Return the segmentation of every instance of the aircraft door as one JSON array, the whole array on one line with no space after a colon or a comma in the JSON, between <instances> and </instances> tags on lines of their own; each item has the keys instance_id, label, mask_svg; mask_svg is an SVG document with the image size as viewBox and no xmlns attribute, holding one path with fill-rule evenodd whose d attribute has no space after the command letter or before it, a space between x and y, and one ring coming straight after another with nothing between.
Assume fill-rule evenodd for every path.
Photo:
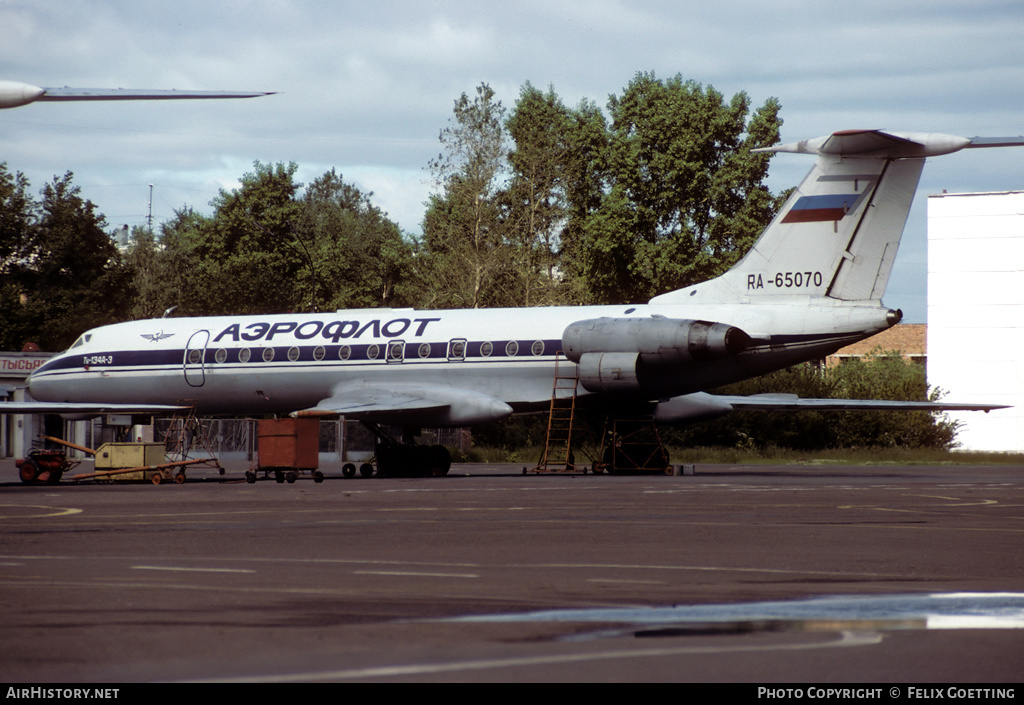
<instances>
[{"instance_id":1,"label":"aircraft door","mask_svg":"<svg viewBox=\"0 0 1024 705\"><path fill-rule=\"evenodd\" d=\"M188 385L194 387L201 387L205 382L205 354L210 335L209 330L201 330L194 333L189 339L184 352L183 367L185 380Z\"/></svg>"}]
</instances>

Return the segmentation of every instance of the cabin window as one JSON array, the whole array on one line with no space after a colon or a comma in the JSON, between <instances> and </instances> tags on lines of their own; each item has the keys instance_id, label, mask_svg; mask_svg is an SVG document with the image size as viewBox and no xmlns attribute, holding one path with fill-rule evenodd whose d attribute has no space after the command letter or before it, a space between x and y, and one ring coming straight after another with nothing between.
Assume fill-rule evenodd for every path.
<instances>
[{"instance_id":1,"label":"cabin window","mask_svg":"<svg viewBox=\"0 0 1024 705\"><path fill-rule=\"evenodd\" d=\"M239 350L238 358L240 363L245 363L249 361L251 356L251 351L247 348L243 348Z\"/></svg>"},{"instance_id":2,"label":"cabin window","mask_svg":"<svg viewBox=\"0 0 1024 705\"><path fill-rule=\"evenodd\" d=\"M215 356L215 361L221 364L226 362L228 354L226 349L221 348L216 351Z\"/></svg>"},{"instance_id":3,"label":"cabin window","mask_svg":"<svg viewBox=\"0 0 1024 705\"><path fill-rule=\"evenodd\" d=\"M375 360L379 355L379 347L375 344L371 344L367 349L366 355L368 360Z\"/></svg>"},{"instance_id":4,"label":"cabin window","mask_svg":"<svg viewBox=\"0 0 1024 705\"><path fill-rule=\"evenodd\" d=\"M493 350L493 343L489 342L483 342L480 347L480 355L484 357L488 357L492 354Z\"/></svg>"},{"instance_id":5,"label":"cabin window","mask_svg":"<svg viewBox=\"0 0 1024 705\"><path fill-rule=\"evenodd\" d=\"M318 361L322 361L325 357L326 353L324 346L317 346L313 352L313 356L314 360Z\"/></svg>"},{"instance_id":6,"label":"cabin window","mask_svg":"<svg viewBox=\"0 0 1024 705\"><path fill-rule=\"evenodd\" d=\"M431 351L431 345L428 343L423 343L419 346L418 353L419 357L425 359L430 357Z\"/></svg>"},{"instance_id":7,"label":"cabin window","mask_svg":"<svg viewBox=\"0 0 1024 705\"><path fill-rule=\"evenodd\" d=\"M188 360L189 364L199 364L202 360L202 351L198 349L189 350L188 356Z\"/></svg>"},{"instance_id":8,"label":"cabin window","mask_svg":"<svg viewBox=\"0 0 1024 705\"><path fill-rule=\"evenodd\" d=\"M300 351L298 347L294 346L289 348L288 355L288 361L294 362L298 360L300 356Z\"/></svg>"},{"instance_id":9,"label":"cabin window","mask_svg":"<svg viewBox=\"0 0 1024 705\"><path fill-rule=\"evenodd\" d=\"M531 347L531 351L534 356L539 356L544 354L545 349L545 345L544 341L538 340L533 343Z\"/></svg>"},{"instance_id":10,"label":"cabin window","mask_svg":"<svg viewBox=\"0 0 1024 705\"><path fill-rule=\"evenodd\" d=\"M401 362L404 358L404 341L390 341L387 346L387 356L386 358L388 362Z\"/></svg>"},{"instance_id":11,"label":"cabin window","mask_svg":"<svg viewBox=\"0 0 1024 705\"><path fill-rule=\"evenodd\" d=\"M347 345L342 345L339 350L339 359L343 361L350 359L351 355L351 348Z\"/></svg>"},{"instance_id":12,"label":"cabin window","mask_svg":"<svg viewBox=\"0 0 1024 705\"><path fill-rule=\"evenodd\" d=\"M519 347L517 341L509 341L507 344L505 349L506 355L511 357L517 355Z\"/></svg>"},{"instance_id":13,"label":"cabin window","mask_svg":"<svg viewBox=\"0 0 1024 705\"><path fill-rule=\"evenodd\" d=\"M466 341L463 339L457 339L449 342L448 351L448 360L464 360L466 355Z\"/></svg>"},{"instance_id":14,"label":"cabin window","mask_svg":"<svg viewBox=\"0 0 1024 705\"><path fill-rule=\"evenodd\" d=\"M269 362L273 361L275 354L275 349L271 347L263 349L262 358L264 362Z\"/></svg>"}]
</instances>

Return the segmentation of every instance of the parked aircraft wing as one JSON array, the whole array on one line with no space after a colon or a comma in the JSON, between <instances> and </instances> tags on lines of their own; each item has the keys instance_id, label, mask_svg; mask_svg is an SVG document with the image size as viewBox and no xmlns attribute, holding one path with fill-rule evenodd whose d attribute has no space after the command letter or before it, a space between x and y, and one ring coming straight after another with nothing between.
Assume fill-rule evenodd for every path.
<instances>
[{"instance_id":1,"label":"parked aircraft wing","mask_svg":"<svg viewBox=\"0 0 1024 705\"><path fill-rule=\"evenodd\" d=\"M769 393L746 396L736 395L721 395L699 392L674 397L658 402L654 409L653 416L654 421L669 423L690 423L718 418L736 410L783 411L827 410L874 410L897 411L987 411L1009 407L1004 405L964 403L934 401L908 401L865 399L834 399L802 398L792 394L778 393Z\"/></svg>"},{"instance_id":2,"label":"parked aircraft wing","mask_svg":"<svg viewBox=\"0 0 1024 705\"><path fill-rule=\"evenodd\" d=\"M137 89L99 89L60 87L59 88L48 87L43 89L44 93L35 100L42 102L81 101L138 100L222 99L247 98L271 95L274 92L210 91L163 90Z\"/></svg>"},{"instance_id":3,"label":"parked aircraft wing","mask_svg":"<svg viewBox=\"0 0 1024 705\"><path fill-rule=\"evenodd\" d=\"M76 88L66 87L41 87L16 81L0 80L0 109L17 107L36 102L136 100L226 99L248 98L272 95L274 92L256 91L197 91L175 90Z\"/></svg>"},{"instance_id":4,"label":"parked aircraft wing","mask_svg":"<svg viewBox=\"0 0 1024 705\"><path fill-rule=\"evenodd\" d=\"M482 393L442 385L420 384L366 384L337 387L332 396L319 402L316 406L294 412L293 416L343 416L386 423L447 426L470 425L497 420L510 414L513 410L508 404L494 397Z\"/></svg>"},{"instance_id":5,"label":"parked aircraft wing","mask_svg":"<svg viewBox=\"0 0 1024 705\"><path fill-rule=\"evenodd\" d=\"M833 399L801 398L795 395L767 393L748 396L724 395L712 395L716 399L726 403L734 409L765 410L858 410L957 411L989 411L1008 407L1007 405L962 403L935 401L908 401L865 399Z\"/></svg>"}]
</instances>

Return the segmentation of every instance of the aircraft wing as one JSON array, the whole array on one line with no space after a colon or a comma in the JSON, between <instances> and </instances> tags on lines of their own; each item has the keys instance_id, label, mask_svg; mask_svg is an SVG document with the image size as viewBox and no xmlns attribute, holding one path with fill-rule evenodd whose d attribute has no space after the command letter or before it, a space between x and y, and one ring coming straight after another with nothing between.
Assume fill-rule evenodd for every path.
<instances>
[{"instance_id":1,"label":"aircraft wing","mask_svg":"<svg viewBox=\"0 0 1024 705\"><path fill-rule=\"evenodd\" d=\"M16 81L0 80L0 109L17 107L36 102L136 100L226 99L248 98L272 95L274 92L256 91L196 91L174 90L84 88L60 87L41 87Z\"/></svg>"},{"instance_id":2,"label":"aircraft wing","mask_svg":"<svg viewBox=\"0 0 1024 705\"><path fill-rule=\"evenodd\" d=\"M36 101L43 102L134 100L171 100L194 99L230 99L259 97L273 94L273 92L213 91L162 90L144 89L102 89L58 87L46 87Z\"/></svg>"},{"instance_id":3,"label":"aircraft wing","mask_svg":"<svg viewBox=\"0 0 1024 705\"><path fill-rule=\"evenodd\" d=\"M0 414L34 414L93 415L122 413L123 414L156 414L178 412L189 409L187 406L167 405L143 405L139 404L43 402L37 401L13 401L9 402L0 402Z\"/></svg>"},{"instance_id":4,"label":"aircraft wing","mask_svg":"<svg viewBox=\"0 0 1024 705\"><path fill-rule=\"evenodd\" d=\"M763 410L883 410L930 411L988 411L996 409L1007 408L1007 405L962 403L950 402L880 400L868 399L833 399L801 398L795 395L767 393L747 396L729 395L711 395L717 400L724 402L734 409Z\"/></svg>"},{"instance_id":5,"label":"aircraft wing","mask_svg":"<svg viewBox=\"0 0 1024 705\"><path fill-rule=\"evenodd\" d=\"M316 406L294 412L292 416L339 416L397 424L432 426L448 426L469 425L500 419L510 414L512 410L508 404L494 397L474 391L441 385L421 384L364 384L343 386L335 389L332 396L321 401Z\"/></svg>"}]
</instances>

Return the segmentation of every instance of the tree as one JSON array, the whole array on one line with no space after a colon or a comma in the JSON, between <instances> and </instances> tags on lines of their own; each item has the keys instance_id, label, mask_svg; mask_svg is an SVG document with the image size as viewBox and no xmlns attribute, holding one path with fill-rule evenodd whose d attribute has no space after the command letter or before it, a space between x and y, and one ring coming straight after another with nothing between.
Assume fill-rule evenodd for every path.
<instances>
[{"instance_id":1,"label":"tree","mask_svg":"<svg viewBox=\"0 0 1024 705\"><path fill-rule=\"evenodd\" d=\"M437 186L444 192L430 196L424 222L424 245L428 259L427 275L432 281L433 300L428 304L441 307L476 307L511 303L500 281L510 273L509 250L503 240L496 197L500 185L499 179L506 166L504 122L505 111L489 86L484 83L476 88L476 97L472 100L464 93L455 101L452 122L439 134L444 151L429 164Z\"/></svg>"},{"instance_id":2,"label":"tree","mask_svg":"<svg viewBox=\"0 0 1024 705\"><path fill-rule=\"evenodd\" d=\"M255 162L253 171L242 176L240 187L229 192L223 190L211 203L215 210L211 217L204 217L187 208L176 213L174 220L163 227L163 260L175 273L169 287L178 299L166 304L179 306L178 313L186 315L249 314L292 311L301 300L294 285L298 272L309 265L296 241L294 226L301 209L296 196L299 186L293 179L297 167L295 163L270 165Z\"/></svg>"},{"instance_id":3,"label":"tree","mask_svg":"<svg viewBox=\"0 0 1024 705\"><path fill-rule=\"evenodd\" d=\"M4 281L0 301L4 314L0 338L6 348L18 349L30 339L46 350L60 350L69 346L84 329L122 320L126 317L134 294L130 273L106 229L106 222L91 202L82 198L70 171L45 185L37 204L27 195L28 182L19 174L12 177L3 169L0 179L0 196L3 200L0 217Z\"/></svg>"},{"instance_id":4,"label":"tree","mask_svg":"<svg viewBox=\"0 0 1024 705\"><path fill-rule=\"evenodd\" d=\"M411 266L411 247L394 223L354 186L347 183L332 169L299 194L300 186L294 182L295 164L264 165L257 162L254 171L243 176L240 189L221 193L213 202L216 211L208 218L187 207L176 212L174 219L162 225L155 264L147 264L149 244L143 236L131 253L141 294L136 310L153 316L174 305L181 315L203 315L289 311L401 305L411 304L416 288ZM142 282L157 283L153 288Z\"/></svg>"},{"instance_id":5,"label":"tree","mask_svg":"<svg viewBox=\"0 0 1024 705\"><path fill-rule=\"evenodd\" d=\"M301 272L297 281L301 295L301 308L312 309L315 295L316 305L328 309L410 305L419 292L412 264L412 249L396 224L371 202L372 193L363 195L354 185L348 184L332 169L313 182L300 200L301 211L297 223L296 234L303 249L309 253L314 266Z\"/></svg>"},{"instance_id":6,"label":"tree","mask_svg":"<svg viewBox=\"0 0 1024 705\"><path fill-rule=\"evenodd\" d=\"M551 88L544 94L527 82L521 90L519 99L506 125L515 146L509 155L512 179L502 195L504 232L510 245L517 279L517 304L525 306L563 301L557 289L558 269L559 232L568 218L566 179L571 157L571 114Z\"/></svg>"},{"instance_id":7,"label":"tree","mask_svg":"<svg viewBox=\"0 0 1024 705\"><path fill-rule=\"evenodd\" d=\"M599 206L582 214L575 266L594 300L620 303L640 300L710 278L724 272L746 251L780 205L763 184L770 157L751 150L778 142L779 104L772 98L750 116L750 98L741 91L727 104L720 93L677 76L665 82L643 72L637 75L620 97L611 96L608 106L612 119L609 134L605 184ZM586 253L593 249L615 255L615 263L587 259ZM624 228L634 243L631 247L622 247L620 228Z\"/></svg>"},{"instance_id":8,"label":"tree","mask_svg":"<svg viewBox=\"0 0 1024 705\"><path fill-rule=\"evenodd\" d=\"M149 228L134 226L131 231L130 244L125 257L125 264L131 270L133 278L133 287L136 293L131 310L131 318L135 320L158 317L168 308L164 304L165 280L166 268L162 264L155 237Z\"/></svg>"},{"instance_id":9,"label":"tree","mask_svg":"<svg viewBox=\"0 0 1024 705\"><path fill-rule=\"evenodd\" d=\"M29 260L28 245L31 229L34 225L36 205L29 193L28 179L20 172L12 174L8 171L6 163L0 163L0 350L19 350L27 341L38 339L37 328L30 319L24 305L27 294L24 288L27 284L23 276Z\"/></svg>"}]
</instances>

